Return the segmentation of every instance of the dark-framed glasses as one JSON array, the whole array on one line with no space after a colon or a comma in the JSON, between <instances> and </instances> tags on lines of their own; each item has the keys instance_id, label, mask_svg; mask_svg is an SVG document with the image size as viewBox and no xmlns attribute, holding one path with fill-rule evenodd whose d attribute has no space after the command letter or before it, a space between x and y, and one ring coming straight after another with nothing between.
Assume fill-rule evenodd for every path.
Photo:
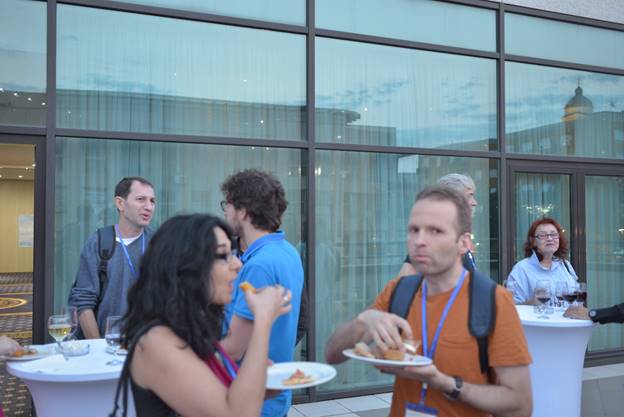
<instances>
[{"instance_id":1,"label":"dark-framed glasses","mask_svg":"<svg viewBox=\"0 0 624 417\"><path fill-rule=\"evenodd\" d=\"M559 233L557 232L552 232L550 233L539 233L535 235L535 239L536 238L540 240L546 240L549 238L554 240L558 240L559 238Z\"/></svg>"},{"instance_id":2,"label":"dark-framed glasses","mask_svg":"<svg viewBox=\"0 0 624 417\"><path fill-rule=\"evenodd\" d=\"M228 201L227 200L224 200L220 201L220 206L222 210L223 211L225 212L227 204L228 204Z\"/></svg>"},{"instance_id":3,"label":"dark-framed glasses","mask_svg":"<svg viewBox=\"0 0 624 417\"><path fill-rule=\"evenodd\" d=\"M234 250L231 251L226 253L217 253L214 255L215 259L223 260L224 261L228 263L232 261L236 257L236 253L238 253Z\"/></svg>"}]
</instances>

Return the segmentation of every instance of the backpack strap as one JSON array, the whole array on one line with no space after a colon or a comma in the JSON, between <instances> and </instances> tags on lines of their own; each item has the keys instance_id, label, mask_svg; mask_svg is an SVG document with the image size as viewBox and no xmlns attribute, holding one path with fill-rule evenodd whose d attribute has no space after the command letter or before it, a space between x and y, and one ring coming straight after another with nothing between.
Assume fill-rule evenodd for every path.
<instances>
[{"instance_id":1,"label":"backpack strap","mask_svg":"<svg viewBox=\"0 0 624 417\"><path fill-rule=\"evenodd\" d=\"M494 326L496 319L496 311L495 298L496 284L488 277L477 271L473 271L469 285L469 314L468 325L471 335L476 338L478 343L480 368L482 373L486 373L489 369L488 348L488 337Z\"/></svg>"},{"instance_id":2,"label":"backpack strap","mask_svg":"<svg viewBox=\"0 0 624 417\"><path fill-rule=\"evenodd\" d=\"M417 275L409 275L400 277L391 295L390 302L389 312L397 315L403 318L407 318L412 302L422 282L422 273Z\"/></svg>"},{"instance_id":3,"label":"backpack strap","mask_svg":"<svg viewBox=\"0 0 624 417\"><path fill-rule=\"evenodd\" d=\"M113 256L115 249L115 243L116 235L114 226L108 226L97 229L97 244L99 259L100 259L98 267L98 274L100 289L97 300L97 304L94 312L97 316L97 310L103 298L107 284L107 268L108 262Z\"/></svg>"}]
</instances>

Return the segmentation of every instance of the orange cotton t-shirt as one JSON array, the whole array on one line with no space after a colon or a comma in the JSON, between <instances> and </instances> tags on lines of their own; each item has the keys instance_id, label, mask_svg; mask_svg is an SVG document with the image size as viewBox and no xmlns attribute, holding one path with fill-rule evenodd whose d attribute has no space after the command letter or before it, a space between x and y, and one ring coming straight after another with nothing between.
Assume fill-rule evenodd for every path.
<instances>
[{"instance_id":1,"label":"orange cotton t-shirt","mask_svg":"<svg viewBox=\"0 0 624 417\"><path fill-rule=\"evenodd\" d=\"M480 372L477 341L468 330L468 286L470 277L468 273L442 328L434 358L434 364L443 373L450 376L461 376L465 382L475 384L488 384L487 375ZM496 319L494 329L490 335L488 343L489 365L494 368L499 367L529 365L531 361L523 329L510 293L498 285L496 292ZM429 388L425 400L425 405L436 408L440 417L485 417L490 415L461 401L448 400L441 391ZM390 417L404 417L406 401L418 403L420 398L421 382L396 376L394 387ZM427 297L428 342L431 344L443 311L452 292L450 291ZM422 336L421 315L422 286L415 297L407 317L415 339L420 340ZM374 301L372 308L388 312L392 292L399 279L392 279ZM422 355L422 345L418 353Z\"/></svg>"}]
</instances>

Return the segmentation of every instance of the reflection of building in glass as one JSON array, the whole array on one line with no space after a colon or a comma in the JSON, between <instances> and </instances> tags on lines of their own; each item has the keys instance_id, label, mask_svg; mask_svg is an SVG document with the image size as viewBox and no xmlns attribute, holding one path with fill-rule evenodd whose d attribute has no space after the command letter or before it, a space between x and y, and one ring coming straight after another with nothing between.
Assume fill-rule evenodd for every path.
<instances>
[{"instance_id":1,"label":"reflection of building in glass","mask_svg":"<svg viewBox=\"0 0 624 417\"><path fill-rule=\"evenodd\" d=\"M527 153L538 153L617 158L624 158L624 111L607 110L595 112L592 101L583 94L583 90L579 85L575 90L575 94L564 107L564 112L560 122L509 133L506 136L507 146L516 152Z\"/></svg>"}]
</instances>

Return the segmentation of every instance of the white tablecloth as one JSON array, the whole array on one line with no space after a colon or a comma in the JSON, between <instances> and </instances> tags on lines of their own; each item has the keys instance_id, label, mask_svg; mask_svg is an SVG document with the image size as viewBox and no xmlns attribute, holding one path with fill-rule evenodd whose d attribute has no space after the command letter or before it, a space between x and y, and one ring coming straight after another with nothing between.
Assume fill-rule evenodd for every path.
<instances>
[{"instance_id":1,"label":"white tablecloth","mask_svg":"<svg viewBox=\"0 0 624 417\"><path fill-rule=\"evenodd\" d=\"M556 312L547 319L537 319L532 306L516 306L524 329L533 363L530 367L533 399L533 417L553 417L557 416L574 417L580 417L581 407L582 374L585 352L594 324L590 321L568 319L562 316L563 312Z\"/></svg>"},{"instance_id":2,"label":"white tablecloth","mask_svg":"<svg viewBox=\"0 0 624 417\"><path fill-rule=\"evenodd\" d=\"M13 375L22 379L27 386L33 399L38 417L107 417L113 408L113 400L122 365L105 365L114 357L105 351L106 343L104 339L88 340L90 351L88 355L72 357L67 361L59 353L37 360L21 362L7 362L7 370ZM128 416L135 416L134 405L130 394ZM123 362L125 356L117 356Z\"/></svg>"}]
</instances>

